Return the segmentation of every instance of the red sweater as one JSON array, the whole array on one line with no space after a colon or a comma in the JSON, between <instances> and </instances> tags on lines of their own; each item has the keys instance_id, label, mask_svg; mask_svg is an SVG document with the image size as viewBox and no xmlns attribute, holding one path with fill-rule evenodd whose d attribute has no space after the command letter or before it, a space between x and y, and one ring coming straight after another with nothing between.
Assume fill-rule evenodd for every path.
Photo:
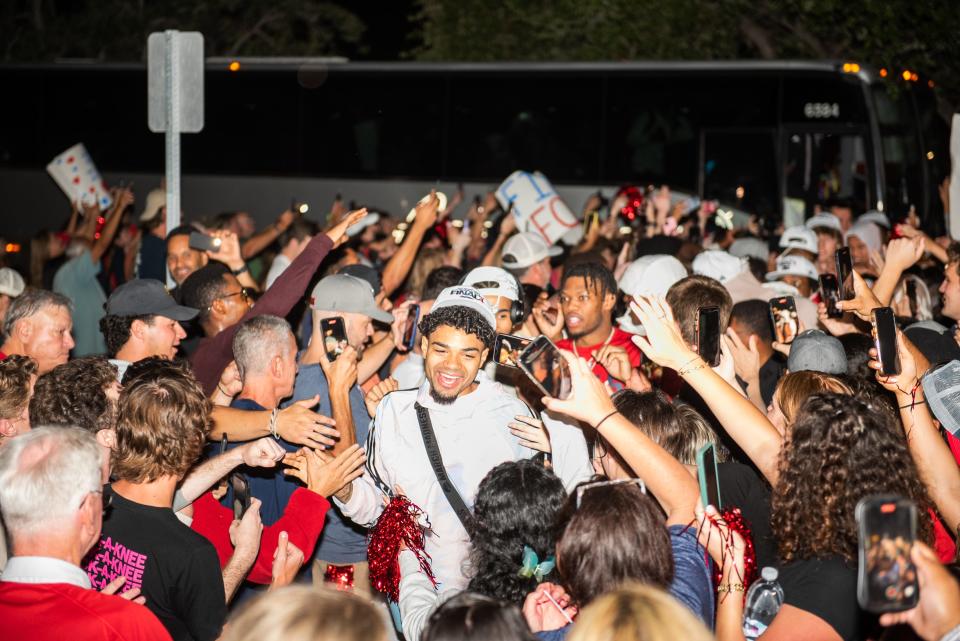
<instances>
[{"instance_id":1,"label":"red sweater","mask_svg":"<svg viewBox=\"0 0 960 641\"><path fill-rule=\"evenodd\" d=\"M273 315L284 318L297 303L304 298L306 290L315 272L332 247L332 242L326 234L318 233L308 244L303 251L277 279L250 310L235 324L225 329L215 336L202 338L190 361L194 374L208 396L212 394L223 371L233 358L232 345L233 338L241 324L249 318L260 315Z\"/></svg>"},{"instance_id":2,"label":"red sweater","mask_svg":"<svg viewBox=\"0 0 960 641\"><path fill-rule=\"evenodd\" d=\"M629 356L630 362L634 368L639 367L642 359L642 354L639 348L632 342L631 335L618 328L614 328L610 344L624 348ZM601 382L605 382L610 378L608 373L604 367L594 359L594 353L603 347L603 343L587 346L578 343L576 351L577 355L592 363L593 372ZM566 351L574 352L573 341L568 338L556 342L557 347ZM612 386L615 381L611 380Z\"/></svg>"},{"instance_id":3,"label":"red sweater","mask_svg":"<svg viewBox=\"0 0 960 641\"><path fill-rule=\"evenodd\" d=\"M310 560L323 527L326 513L330 505L326 498L304 488L297 488L292 495L280 519L270 526L264 526L257 558L246 580L260 584L270 584L272 577L272 565L280 531L287 531L290 542L302 550L306 560ZM209 540L216 548L222 569L226 565L234 551L229 534L229 528L233 520L233 512L218 502L208 491L193 504L194 510L192 529Z\"/></svg>"},{"instance_id":4,"label":"red sweater","mask_svg":"<svg viewBox=\"0 0 960 641\"><path fill-rule=\"evenodd\" d=\"M145 607L119 597L65 583L35 584L0 582L0 639L14 641L66 641L72 639L88 641L171 641L171 637L157 618Z\"/></svg>"}]
</instances>

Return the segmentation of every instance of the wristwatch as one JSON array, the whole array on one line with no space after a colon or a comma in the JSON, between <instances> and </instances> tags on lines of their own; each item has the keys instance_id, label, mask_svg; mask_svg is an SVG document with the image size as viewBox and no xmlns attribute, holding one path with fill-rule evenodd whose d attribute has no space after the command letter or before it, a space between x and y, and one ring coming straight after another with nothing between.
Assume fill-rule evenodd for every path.
<instances>
[{"instance_id":1,"label":"wristwatch","mask_svg":"<svg viewBox=\"0 0 960 641\"><path fill-rule=\"evenodd\" d=\"M248 266L244 263L242 266L236 269L231 270L232 273L236 276L242 275L244 273L248 272L249 270Z\"/></svg>"}]
</instances>

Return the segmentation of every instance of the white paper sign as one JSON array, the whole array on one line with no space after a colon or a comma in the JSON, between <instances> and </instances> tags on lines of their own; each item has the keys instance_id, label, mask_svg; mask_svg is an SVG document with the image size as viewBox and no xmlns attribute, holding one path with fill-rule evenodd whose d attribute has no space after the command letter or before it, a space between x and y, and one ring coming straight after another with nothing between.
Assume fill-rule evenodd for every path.
<instances>
[{"instance_id":1,"label":"white paper sign","mask_svg":"<svg viewBox=\"0 0 960 641\"><path fill-rule=\"evenodd\" d=\"M496 197L501 207L505 210L512 204L518 230L528 232L537 232L551 245L574 228L579 228L580 224L576 217L562 200L548 179L540 172L530 173L518 170L512 173L499 187L496 192Z\"/></svg>"},{"instance_id":2,"label":"white paper sign","mask_svg":"<svg viewBox=\"0 0 960 641\"><path fill-rule=\"evenodd\" d=\"M112 202L108 189L85 147L82 143L78 143L55 157L47 166L47 171L72 203L77 202L88 206L96 203L102 211L109 208Z\"/></svg>"}]
</instances>

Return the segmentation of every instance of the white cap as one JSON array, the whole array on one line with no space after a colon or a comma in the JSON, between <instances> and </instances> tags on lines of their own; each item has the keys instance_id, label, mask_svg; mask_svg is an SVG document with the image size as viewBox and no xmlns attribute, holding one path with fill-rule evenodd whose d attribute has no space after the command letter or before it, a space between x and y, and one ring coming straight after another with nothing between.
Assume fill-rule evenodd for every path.
<instances>
[{"instance_id":1,"label":"white cap","mask_svg":"<svg viewBox=\"0 0 960 641\"><path fill-rule=\"evenodd\" d=\"M462 285L476 289L484 296L495 296L507 298L512 301L520 300L519 288L517 279L504 269L492 266L481 266L470 271L462 281Z\"/></svg>"},{"instance_id":2,"label":"white cap","mask_svg":"<svg viewBox=\"0 0 960 641\"><path fill-rule=\"evenodd\" d=\"M770 582L776 581L778 577L778 570L774 567L767 566L761 569L761 576L763 580Z\"/></svg>"},{"instance_id":3,"label":"white cap","mask_svg":"<svg viewBox=\"0 0 960 641\"><path fill-rule=\"evenodd\" d=\"M369 212L355 224L347 228L346 235L351 238L362 232L367 227L378 222L380 219L380 214L376 212Z\"/></svg>"},{"instance_id":4,"label":"white cap","mask_svg":"<svg viewBox=\"0 0 960 641\"><path fill-rule=\"evenodd\" d=\"M659 254L640 257L628 265L621 277L618 284L620 290L631 296L665 296L671 286L688 275L686 269L680 261L673 256Z\"/></svg>"},{"instance_id":5,"label":"white cap","mask_svg":"<svg viewBox=\"0 0 960 641\"><path fill-rule=\"evenodd\" d=\"M891 226L889 218L882 212L876 210L872 210L866 212L857 218L855 222L869 222L889 230Z\"/></svg>"},{"instance_id":6,"label":"white cap","mask_svg":"<svg viewBox=\"0 0 960 641\"><path fill-rule=\"evenodd\" d=\"M746 267L747 263L746 259L738 258L722 250L707 250L697 255L692 264L692 270L695 274L707 276L715 279L722 283L738 276Z\"/></svg>"},{"instance_id":7,"label":"white cap","mask_svg":"<svg viewBox=\"0 0 960 641\"><path fill-rule=\"evenodd\" d=\"M765 276L768 281L773 281L778 280L784 276L791 275L806 277L813 280L817 280L819 275L817 270L811 261L801 256L795 255L779 256L776 261L776 269Z\"/></svg>"},{"instance_id":8,"label":"white cap","mask_svg":"<svg viewBox=\"0 0 960 641\"><path fill-rule=\"evenodd\" d=\"M548 257L556 256L562 254L562 248L557 246L548 246L542 236L533 232L521 232L510 237L503 246L501 263L506 268L513 269L529 267Z\"/></svg>"},{"instance_id":9,"label":"white cap","mask_svg":"<svg viewBox=\"0 0 960 641\"><path fill-rule=\"evenodd\" d=\"M25 288L25 282L18 272L10 268L5 267L0 269L0 294L15 298L21 295Z\"/></svg>"},{"instance_id":10,"label":"white cap","mask_svg":"<svg viewBox=\"0 0 960 641\"><path fill-rule=\"evenodd\" d=\"M488 304L479 291L471 287L459 285L443 289L435 300L431 308L431 314L439 308L460 306L468 308L478 312L489 324L491 328L496 329L496 318L493 308Z\"/></svg>"},{"instance_id":11,"label":"white cap","mask_svg":"<svg viewBox=\"0 0 960 641\"><path fill-rule=\"evenodd\" d=\"M758 238L752 237L743 237L735 240L730 246L728 251L732 255L739 258L747 258L752 257L760 260L766 262L769 255L769 248L766 242Z\"/></svg>"},{"instance_id":12,"label":"white cap","mask_svg":"<svg viewBox=\"0 0 960 641\"><path fill-rule=\"evenodd\" d=\"M154 219L158 214L161 208L165 207L166 203L166 192L162 189L154 189L148 193L145 203L145 207L139 219L142 222L147 222Z\"/></svg>"},{"instance_id":13,"label":"white cap","mask_svg":"<svg viewBox=\"0 0 960 641\"><path fill-rule=\"evenodd\" d=\"M807 226L799 225L787 229L781 236L779 244L779 248L792 249L798 249L817 254L819 250L816 232Z\"/></svg>"},{"instance_id":14,"label":"white cap","mask_svg":"<svg viewBox=\"0 0 960 641\"><path fill-rule=\"evenodd\" d=\"M840 221L835 215L828 213L818 213L805 222L805 226L810 229L814 230L817 228L827 228L832 229L838 232L842 232L842 227Z\"/></svg>"}]
</instances>

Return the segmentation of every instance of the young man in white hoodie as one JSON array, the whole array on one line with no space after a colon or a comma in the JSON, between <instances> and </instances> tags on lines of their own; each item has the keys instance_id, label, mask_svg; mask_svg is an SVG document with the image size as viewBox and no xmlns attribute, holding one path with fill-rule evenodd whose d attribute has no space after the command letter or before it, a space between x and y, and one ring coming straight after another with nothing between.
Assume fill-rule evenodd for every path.
<instances>
[{"instance_id":1,"label":"young man in white hoodie","mask_svg":"<svg viewBox=\"0 0 960 641\"><path fill-rule=\"evenodd\" d=\"M380 401L367 443L367 469L364 476L353 481L335 497L343 515L362 525L372 525L384 508L383 496L392 496L397 487L424 512L431 525L426 532L425 551L432 557L432 567L443 594L461 590L468 584L462 567L469 550L469 537L431 465L421 433L416 406L421 406L429 417L446 476L467 507L471 507L480 482L493 467L504 462L529 458L536 453L520 444L507 425L519 415L531 416L527 406L487 377L481 370L494 341L496 321L494 311L475 288L459 286L444 289L420 324L426 380L418 389L392 392ZM400 608L406 638L417 638L429 611L420 600L415 603L401 599Z\"/></svg>"}]
</instances>

